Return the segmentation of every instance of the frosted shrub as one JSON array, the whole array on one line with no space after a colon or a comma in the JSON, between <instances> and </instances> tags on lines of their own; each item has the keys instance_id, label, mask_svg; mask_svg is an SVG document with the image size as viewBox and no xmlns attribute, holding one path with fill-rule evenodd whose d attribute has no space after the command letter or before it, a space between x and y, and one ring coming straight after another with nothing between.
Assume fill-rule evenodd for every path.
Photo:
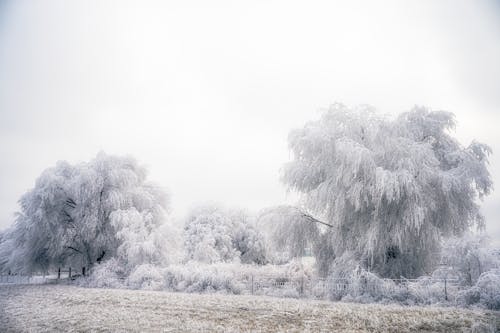
<instances>
[{"instance_id":1,"label":"frosted shrub","mask_svg":"<svg viewBox=\"0 0 500 333\"><path fill-rule=\"evenodd\" d=\"M164 289L165 283L163 274L162 269L152 265L148 264L144 264L136 267L127 278L126 282L128 286L134 289L155 290L159 290Z\"/></svg>"},{"instance_id":2,"label":"frosted shrub","mask_svg":"<svg viewBox=\"0 0 500 333\"><path fill-rule=\"evenodd\" d=\"M476 284L476 287L479 288L481 295L481 303L485 306L490 309L496 310L500 310L500 269L497 269L481 274Z\"/></svg>"},{"instance_id":3,"label":"frosted shrub","mask_svg":"<svg viewBox=\"0 0 500 333\"><path fill-rule=\"evenodd\" d=\"M345 253L342 257L336 258L328 269L331 273L328 278L330 298L334 300L338 300L346 298L349 300L357 300L366 302L368 299L372 301L379 298L378 294L385 293L383 280L374 274L369 272L361 267L359 263L353 255L349 253ZM384 294L388 297L387 293Z\"/></svg>"},{"instance_id":4,"label":"frosted shrub","mask_svg":"<svg viewBox=\"0 0 500 333\"><path fill-rule=\"evenodd\" d=\"M445 298L444 285L444 281L425 276L420 278L415 281L402 279L398 281L381 278L377 275L371 272L366 271L358 266L354 271L334 271L335 273L331 275L328 281L330 299L335 300L352 301L366 303L376 302L379 303L395 303L408 305L451 304L454 299L451 285L448 286L448 302Z\"/></svg>"},{"instance_id":5,"label":"frosted shrub","mask_svg":"<svg viewBox=\"0 0 500 333\"><path fill-rule=\"evenodd\" d=\"M477 282L473 287L461 292L457 298L457 302L459 305L466 306L477 304L493 310L500 310L500 269L495 269L481 274Z\"/></svg>"},{"instance_id":6,"label":"frosted shrub","mask_svg":"<svg viewBox=\"0 0 500 333\"><path fill-rule=\"evenodd\" d=\"M358 266L354 271L342 278L337 277L334 275L329 280L330 286L332 286L331 291L330 298L337 300L342 299L366 303L375 302L379 302L385 300L400 301L407 298L405 291L398 288L394 282L390 280L386 280L379 277L375 274L362 269Z\"/></svg>"},{"instance_id":7,"label":"frosted shrub","mask_svg":"<svg viewBox=\"0 0 500 333\"><path fill-rule=\"evenodd\" d=\"M284 288L278 292L276 292L272 294L267 294L270 296L274 296L290 298L298 298L300 297L300 293L297 289L297 287L291 286L293 287Z\"/></svg>"},{"instance_id":8,"label":"frosted shrub","mask_svg":"<svg viewBox=\"0 0 500 333\"><path fill-rule=\"evenodd\" d=\"M252 265L237 263L224 263L204 264L192 261L185 264L179 265L171 265L163 270L166 289L174 291L193 292L219 292L233 294L238 294L251 291L252 282L254 283L253 294L267 295L281 297L298 297L300 294L300 281L305 283L308 278L312 276L312 267L305 265L301 265L297 262L286 265Z\"/></svg>"},{"instance_id":9,"label":"frosted shrub","mask_svg":"<svg viewBox=\"0 0 500 333\"><path fill-rule=\"evenodd\" d=\"M78 279L77 283L82 286L96 288L124 288L124 272L122 267L116 259L111 259L99 264L98 264L93 267L89 276Z\"/></svg>"},{"instance_id":10,"label":"frosted shrub","mask_svg":"<svg viewBox=\"0 0 500 333\"><path fill-rule=\"evenodd\" d=\"M465 307L476 304L479 304L481 299L481 292L479 288L475 286L474 286L460 292L457 296L457 304Z\"/></svg>"},{"instance_id":11,"label":"frosted shrub","mask_svg":"<svg viewBox=\"0 0 500 333\"><path fill-rule=\"evenodd\" d=\"M362 296L363 297L372 299L377 302L381 297L388 296L390 290L389 288L393 287L394 282L385 281L374 274L366 271L362 271L361 273L354 278L351 285L351 289L354 295Z\"/></svg>"},{"instance_id":12,"label":"frosted shrub","mask_svg":"<svg viewBox=\"0 0 500 333\"><path fill-rule=\"evenodd\" d=\"M419 278L417 282L413 282L408 284L408 291L409 297L413 303L418 304L424 304L426 305L442 303L445 301L444 286L443 280L437 280L431 277L425 276ZM454 298L450 295L449 298L450 301ZM451 286L447 288L450 289L450 294L451 294Z\"/></svg>"},{"instance_id":13,"label":"frosted shrub","mask_svg":"<svg viewBox=\"0 0 500 333\"><path fill-rule=\"evenodd\" d=\"M190 262L184 265L171 265L164 270L164 279L166 288L174 291L193 292L213 292L220 291L235 294L240 294L244 286L239 283L236 278L234 272L227 268L229 266L213 265L208 265Z\"/></svg>"},{"instance_id":14,"label":"frosted shrub","mask_svg":"<svg viewBox=\"0 0 500 333\"><path fill-rule=\"evenodd\" d=\"M445 240L442 251L442 260L447 266L451 268L453 276L457 278L462 286L471 286L475 284L482 273L496 268L500 268L500 258L490 246L489 238L484 234L475 235L471 234L465 234L462 238L455 237ZM438 268L434 273L435 276L440 273ZM443 272L449 275L450 272Z\"/></svg>"},{"instance_id":15,"label":"frosted shrub","mask_svg":"<svg viewBox=\"0 0 500 333\"><path fill-rule=\"evenodd\" d=\"M314 274L313 267L312 265L307 263L303 263L303 261L299 259L295 259L285 265L278 266L284 270L284 274L289 277L296 279L301 279L299 278L307 279L312 278Z\"/></svg>"}]
</instances>

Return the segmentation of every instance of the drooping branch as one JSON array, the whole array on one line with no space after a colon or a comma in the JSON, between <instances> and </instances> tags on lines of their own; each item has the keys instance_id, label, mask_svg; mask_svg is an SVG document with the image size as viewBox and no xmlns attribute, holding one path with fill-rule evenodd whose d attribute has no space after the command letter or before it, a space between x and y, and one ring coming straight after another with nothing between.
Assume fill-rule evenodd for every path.
<instances>
[{"instance_id":1,"label":"drooping branch","mask_svg":"<svg viewBox=\"0 0 500 333\"><path fill-rule=\"evenodd\" d=\"M68 246L65 248L70 249L83 255L83 253L79 250L71 246Z\"/></svg>"},{"instance_id":2,"label":"drooping branch","mask_svg":"<svg viewBox=\"0 0 500 333\"><path fill-rule=\"evenodd\" d=\"M76 203L72 198L68 198L65 202L66 205L72 208L75 208L76 207Z\"/></svg>"},{"instance_id":3,"label":"drooping branch","mask_svg":"<svg viewBox=\"0 0 500 333\"><path fill-rule=\"evenodd\" d=\"M333 225L319 220L315 218L310 215L303 212L301 212L301 214L304 218L304 220L313 223L318 223L329 227L331 228L335 227Z\"/></svg>"}]
</instances>

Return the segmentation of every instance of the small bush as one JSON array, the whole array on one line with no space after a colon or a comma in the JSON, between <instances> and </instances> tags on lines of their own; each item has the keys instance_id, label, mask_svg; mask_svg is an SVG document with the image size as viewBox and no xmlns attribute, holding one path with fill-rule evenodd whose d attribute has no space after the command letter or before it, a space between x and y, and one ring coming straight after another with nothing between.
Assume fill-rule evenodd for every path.
<instances>
[{"instance_id":1,"label":"small bush","mask_svg":"<svg viewBox=\"0 0 500 333\"><path fill-rule=\"evenodd\" d=\"M478 287L474 286L470 288L459 292L456 299L457 305L466 307L472 305L480 303L481 297L481 291Z\"/></svg>"},{"instance_id":2,"label":"small bush","mask_svg":"<svg viewBox=\"0 0 500 333\"><path fill-rule=\"evenodd\" d=\"M84 277L77 280L77 284L81 286L96 288L124 288L124 273L123 269L116 259L112 258L112 259L106 261L93 267L88 277Z\"/></svg>"},{"instance_id":3,"label":"small bush","mask_svg":"<svg viewBox=\"0 0 500 333\"><path fill-rule=\"evenodd\" d=\"M457 298L457 304L461 306L465 306L478 305L493 310L500 310L500 269L494 269L480 275L475 285L468 289L460 292Z\"/></svg>"},{"instance_id":4,"label":"small bush","mask_svg":"<svg viewBox=\"0 0 500 333\"><path fill-rule=\"evenodd\" d=\"M184 265L172 265L166 268L164 272L165 288L175 291L192 292L224 292L236 294L240 294L243 288L235 277L234 272L227 268L231 265L206 265L191 262ZM227 269L220 269L225 267Z\"/></svg>"},{"instance_id":5,"label":"small bush","mask_svg":"<svg viewBox=\"0 0 500 333\"><path fill-rule=\"evenodd\" d=\"M155 266L149 264L145 264L136 267L131 273L127 279L126 283L130 287L134 289L155 290L162 290L165 286L165 282L162 270Z\"/></svg>"}]
</instances>

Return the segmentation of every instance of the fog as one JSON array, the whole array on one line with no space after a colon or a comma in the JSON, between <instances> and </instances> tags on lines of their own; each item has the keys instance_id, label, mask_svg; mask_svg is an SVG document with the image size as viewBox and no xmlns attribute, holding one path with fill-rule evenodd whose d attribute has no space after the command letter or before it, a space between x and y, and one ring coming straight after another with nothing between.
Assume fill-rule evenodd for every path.
<instances>
[{"instance_id":1,"label":"fog","mask_svg":"<svg viewBox=\"0 0 500 333\"><path fill-rule=\"evenodd\" d=\"M60 160L74 162L88 160L101 150L111 154L130 154L149 166L151 178L171 192L173 213L179 217L193 204L209 201L242 207L255 211L267 206L296 200L280 183L280 168L290 157L286 142L289 130L317 118L322 109L337 101L352 105L369 103L383 113L397 114L417 104L455 112L458 122L456 135L465 146L474 138L493 147L490 170L495 183L500 182L500 114L498 110L500 103L500 10L498 3L485 1L436 1L382 2L332 1L318 2L268 1L237 2L233 1L136 1L61 1L0 1L0 215L0 230L11 225L19 196L32 187L40 172ZM495 191L482 203L488 231L500 245L500 195Z\"/></svg>"}]
</instances>

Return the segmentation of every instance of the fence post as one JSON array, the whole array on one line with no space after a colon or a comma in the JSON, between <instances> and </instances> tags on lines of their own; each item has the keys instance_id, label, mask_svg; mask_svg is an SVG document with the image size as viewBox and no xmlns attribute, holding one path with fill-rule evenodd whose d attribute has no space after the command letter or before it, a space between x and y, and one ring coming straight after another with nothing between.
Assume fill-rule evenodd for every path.
<instances>
[{"instance_id":1,"label":"fence post","mask_svg":"<svg viewBox=\"0 0 500 333\"><path fill-rule=\"evenodd\" d=\"M61 269L59 266L58 271L57 279L59 280L61 276Z\"/></svg>"},{"instance_id":2,"label":"fence post","mask_svg":"<svg viewBox=\"0 0 500 333\"><path fill-rule=\"evenodd\" d=\"M444 283L444 288L445 296L445 300L448 301L447 288L447 280L445 276Z\"/></svg>"},{"instance_id":3,"label":"fence post","mask_svg":"<svg viewBox=\"0 0 500 333\"><path fill-rule=\"evenodd\" d=\"M68 276L70 280L71 278L71 267L69 267Z\"/></svg>"},{"instance_id":4,"label":"fence post","mask_svg":"<svg viewBox=\"0 0 500 333\"><path fill-rule=\"evenodd\" d=\"M304 296L304 277L301 277L300 286L300 295L303 296Z\"/></svg>"}]
</instances>

